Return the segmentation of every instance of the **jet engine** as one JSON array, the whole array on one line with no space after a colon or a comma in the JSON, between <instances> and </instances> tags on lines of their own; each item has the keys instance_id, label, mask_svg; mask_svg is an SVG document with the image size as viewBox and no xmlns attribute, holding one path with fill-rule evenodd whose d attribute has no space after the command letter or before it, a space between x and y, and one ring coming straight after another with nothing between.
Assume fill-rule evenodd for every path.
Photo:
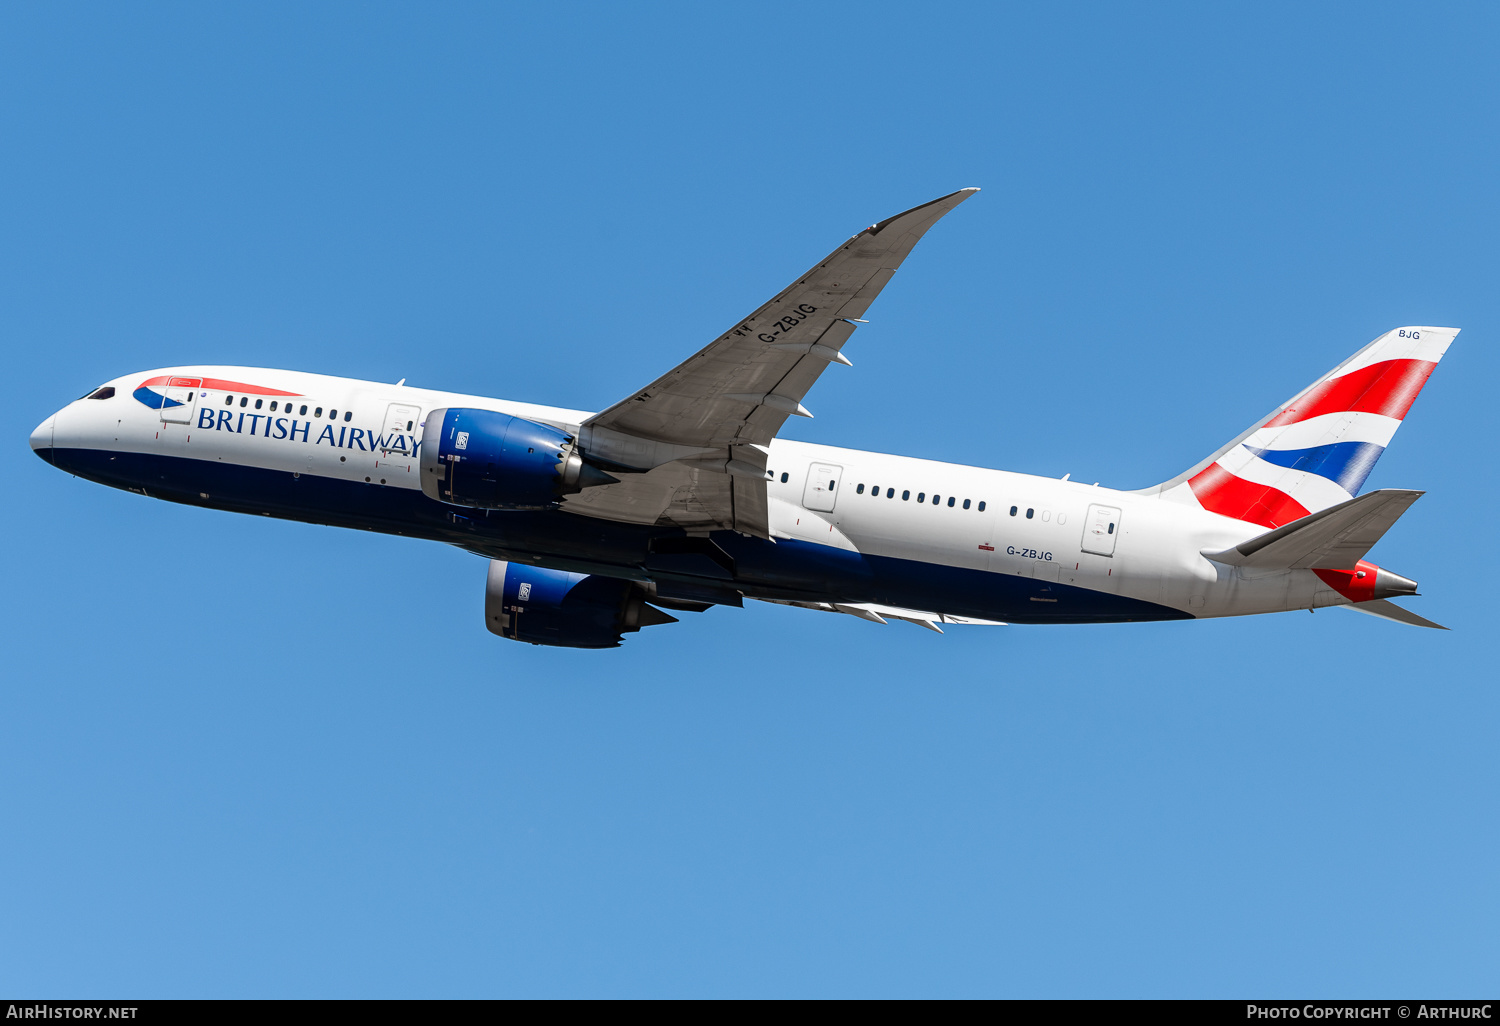
<instances>
[{"instance_id":1,"label":"jet engine","mask_svg":"<svg viewBox=\"0 0 1500 1026\"><path fill-rule=\"evenodd\" d=\"M427 417L420 459L422 491L431 498L454 505L495 510L545 509L554 506L562 496L575 493L588 486L613 483L619 480L584 462L573 437L554 427L493 411L469 408L443 408L432 411Z\"/></svg>"},{"instance_id":2,"label":"jet engine","mask_svg":"<svg viewBox=\"0 0 1500 1026\"><path fill-rule=\"evenodd\" d=\"M493 559L489 567L485 600L486 628L499 636L541 645L592 649L618 647L624 634L638 631L641 627L676 622L675 618L647 604L643 587L631 581L538 568Z\"/></svg>"}]
</instances>

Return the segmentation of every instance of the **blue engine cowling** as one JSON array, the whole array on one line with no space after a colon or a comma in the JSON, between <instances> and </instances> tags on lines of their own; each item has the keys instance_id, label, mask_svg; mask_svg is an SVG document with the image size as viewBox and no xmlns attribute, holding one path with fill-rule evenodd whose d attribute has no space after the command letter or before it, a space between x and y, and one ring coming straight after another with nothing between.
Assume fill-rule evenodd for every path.
<instances>
[{"instance_id":1,"label":"blue engine cowling","mask_svg":"<svg viewBox=\"0 0 1500 1026\"><path fill-rule=\"evenodd\" d=\"M540 645L595 649L619 646L623 634L638 631L641 627L678 621L673 617L647 604L643 587L631 581L538 568L493 559L490 564L486 588L485 607L486 628L499 636Z\"/></svg>"},{"instance_id":2,"label":"blue engine cowling","mask_svg":"<svg viewBox=\"0 0 1500 1026\"><path fill-rule=\"evenodd\" d=\"M614 483L617 479L584 463L572 436L556 428L494 411L469 408L445 408L432 411L427 417L421 452L421 482L424 493L438 501L467 507L502 510L545 509L556 505L560 498L592 485Z\"/></svg>"}]
</instances>

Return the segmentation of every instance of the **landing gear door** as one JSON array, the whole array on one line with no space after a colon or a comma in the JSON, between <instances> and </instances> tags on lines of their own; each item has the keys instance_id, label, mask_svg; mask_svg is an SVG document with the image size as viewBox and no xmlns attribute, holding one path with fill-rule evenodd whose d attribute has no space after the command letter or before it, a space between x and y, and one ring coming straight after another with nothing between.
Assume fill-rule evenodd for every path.
<instances>
[{"instance_id":1,"label":"landing gear door","mask_svg":"<svg viewBox=\"0 0 1500 1026\"><path fill-rule=\"evenodd\" d=\"M1090 505L1085 523L1081 547L1083 552L1109 556L1113 555L1119 531L1120 517L1120 509L1102 505Z\"/></svg>"},{"instance_id":2,"label":"landing gear door","mask_svg":"<svg viewBox=\"0 0 1500 1026\"><path fill-rule=\"evenodd\" d=\"M806 509L814 511L829 512L835 508L838 487L842 478L842 466L815 462L810 468L804 491L803 504Z\"/></svg>"},{"instance_id":3,"label":"landing gear door","mask_svg":"<svg viewBox=\"0 0 1500 1026\"><path fill-rule=\"evenodd\" d=\"M201 379L172 377L163 389L164 401L160 411L160 420L165 423L189 423L192 419L198 389L201 384Z\"/></svg>"}]
</instances>

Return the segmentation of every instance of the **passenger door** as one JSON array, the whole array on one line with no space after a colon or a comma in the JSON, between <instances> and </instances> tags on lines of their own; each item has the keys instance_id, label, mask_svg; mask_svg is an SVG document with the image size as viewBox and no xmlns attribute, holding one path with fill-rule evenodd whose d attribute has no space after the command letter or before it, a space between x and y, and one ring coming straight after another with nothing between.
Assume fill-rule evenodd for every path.
<instances>
[{"instance_id":1,"label":"passenger door","mask_svg":"<svg viewBox=\"0 0 1500 1026\"><path fill-rule=\"evenodd\" d=\"M163 390L165 399L160 410L160 418L163 423L191 423L198 389L201 384L201 379L172 377Z\"/></svg>"},{"instance_id":2,"label":"passenger door","mask_svg":"<svg viewBox=\"0 0 1500 1026\"><path fill-rule=\"evenodd\" d=\"M1109 556L1113 555L1118 535L1121 511L1117 508L1101 505L1089 505L1081 546L1083 552Z\"/></svg>"},{"instance_id":3,"label":"passenger door","mask_svg":"<svg viewBox=\"0 0 1500 1026\"><path fill-rule=\"evenodd\" d=\"M384 421L376 454L377 469L384 474L412 475L416 473L415 439L420 421L420 407L408 404L392 403L388 408Z\"/></svg>"},{"instance_id":4,"label":"passenger door","mask_svg":"<svg viewBox=\"0 0 1500 1026\"><path fill-rule=\"evenodd\" d=\"M838 487L842 477L842 466L823 463L815 463L810 466L804 491L803 504L806 509L814 511L831 512L835 507Z\"/></svg>"}]
</instances>

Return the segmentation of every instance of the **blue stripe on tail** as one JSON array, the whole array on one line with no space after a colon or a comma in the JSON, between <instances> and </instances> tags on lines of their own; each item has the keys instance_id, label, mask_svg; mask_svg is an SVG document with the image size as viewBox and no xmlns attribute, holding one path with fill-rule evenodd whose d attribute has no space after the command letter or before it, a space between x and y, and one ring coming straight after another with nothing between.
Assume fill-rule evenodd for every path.
<instances>
[{"instance_id":1,"label":"blue stripe on tail","mask_svg":"<svg viewBox=\"0 0 1500 1026\"><path fill-rule=\"evenodd\" d=\"M1356 495L1383 452L1385 447L1367 442L1341 442L1311 448L1291 450L1261 449L1246 445L1247 449L1261 459L1278 466L1319 475L1335 482L1352 495Z\"/></svg>"}]
</instances>

